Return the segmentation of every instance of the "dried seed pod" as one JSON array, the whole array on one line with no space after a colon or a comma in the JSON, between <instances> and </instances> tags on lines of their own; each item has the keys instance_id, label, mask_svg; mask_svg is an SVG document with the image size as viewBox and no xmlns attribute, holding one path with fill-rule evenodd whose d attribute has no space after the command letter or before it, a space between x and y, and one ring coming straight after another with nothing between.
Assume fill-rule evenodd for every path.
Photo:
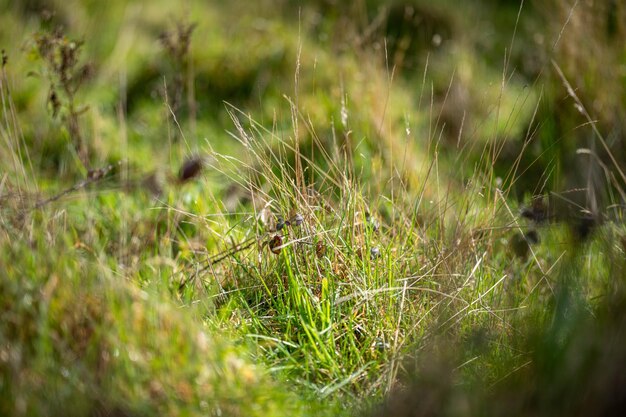
<instances>
[{"instance_id":1,"label":"dried seed pod","mask_svg":"<svg viewBox=\"0 0 626 417\"><path fill-rule=\"evenodd\" d=\"M286 224L284 218L281 216L277 216L275 230L278 231L282 230L285 226Z\"/></svg>"},{"instance_id":2,"label":"dried seed pod","mask_svg":"<svg viewBox=\"0 0 626 417\"><path fill-rule=\"evenodd\" d=\"M583 241L587 239L595 229L597 225L597 219L593 214L589 213L585 213L582 217L578 218L574 223L574 235L579 241Z\"/></svg>"},{"instance_id":3,"label":"dried seed pod","mask_svg":"<svg viewBox=\"0 0 626 417\"><path fill-rule=\"evenodd\" d=\"M384 352L388 350L389 350L390 346L389 344L385 342L381 337L375 339L373 345L371 346L379 352Z\"/></svg>"},{"instance_id":4,"label":"dried seed pod","mask_svg":"<svg viewBox=\"0 0 626 417\"><path fill-rule=\"evenodd\" d=\"M534 230L530 230L524 234L526 241L530 244L537 244L540 242L540 238L538 233L537 231L533 229Z\"/></svg>"},{"instance_id":5,"label":"dried seed pod","mask_svg":"<svg viewBox=\"0 0 626 417\"><path fill-rule=\"evenodd\" d=\"M323 241L318 241L316 244L316 255L318 258L322 258L326 253L326 246Z\"/></svg>"},{"instance_id":6,"label":"dried seed pod","mask_svg":"<svg viewBox=\"0 0 626 417\"><path fill-rule=\"evenodd\" d=\"M303 216L299 213L297 213L291 218L290 223L290 224L297 227L298 226L302 225L303 221L304 223L304 219Z\"/></svg>"},{"instance_id":7,"label":"dried seed pod","mask_svg":"<svg viewBox=\"0 0 626 417\"><path fill-rule=\"evenodd\" d=\"M380 228L380 224L378 220L370 214L370 212L369 211L365 213L365 216L368 228L373 232L377 232Z\"/></svg>"},{"instance_id":8,"label":"dried seed pod","mask_svg":"<svg viewBox=\"0 0 626 417\"><path fill-rule=\"evenodd\" d=\"M540 196L534 196L532 200L531 207L526 207L522 208L521 212L521 216L530 220L538 224L543 222L548 219L548 207L545 202L543 196L539 195Z\"/></svg>"},{"instance_id":9,"label":"dried seed pod","mask_svg":"<svg viewBox=\"0 0 626 417\"><path fill-rule=\"evenodd\" d=\"M277 255L281 252L282 248L283 240L281 236L279 235L275 235L269 242L268 244L270 248L271 252Z\"/></svg>"},{"instance_id":10,"label":"dried seed pod","mask_svg":"<svg viewBox=\"0 0 626 417\"><path fill-rule=\"evenodd\" d=\"M380 258L380 249L377 247L372 247L370 250L370 258L373 260L378 258L379 256Z\"/></svg>"},{"instance_id":11,"label":"dried seed pod","mask_svg":"<svg viewBox=\"0 0 626 417\"><path fill-rule=\"evenodd\" d=\"M204 162L202 158L198 156L193 156L186 159L182 165L179 171L178 176L178 180L180 183L184 183L198 176L202 170Z\"/></svg>"},{"instance_id":12,"label":"dried seed pod","mask_svg":"<svg viewBox=\"0 0 626 417\"><path fill-rule=\"evenodd\" d=\"M50 105L52 109L52 116L55 117L57 116L61 107L61 103L59 99L55 89L51 87L51 89L48 96L48 102Z\"/></svg>"},{"instance_id":13,"label":"dried seed pod","mask_svg":"<svg viewBox=\"0 0 626 417\"><path fill-rule=\"evenodd\" d=\"M520 232L516 232L509 240L509 247L513 254L518 257L524 260L527 259L530 249L529 245L529 241L525 235Z\"/></svg>"},{"instance_id":14,"label":"dried seed pod","mask_svg":"<svg viewBox=\"0 0 626 417\"><path fill-rule=\"evenodd\" d=\"M367 336L367 332L365 328L361 325L360 324L356 324L353 329L353 332L355 337L358 342L362 342L366 337Z\"/></svg>"}]
</instances>

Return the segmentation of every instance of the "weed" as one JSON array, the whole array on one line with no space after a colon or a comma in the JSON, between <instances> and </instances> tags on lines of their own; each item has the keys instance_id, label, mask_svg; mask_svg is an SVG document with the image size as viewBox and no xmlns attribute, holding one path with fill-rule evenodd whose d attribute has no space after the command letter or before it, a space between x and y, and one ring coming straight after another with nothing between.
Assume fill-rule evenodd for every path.
<instances>
[{"instance_id":1,"label":"weed","mask_svg":"<svg viewBox=\"0 0 626 417\"><path fill-rule=\"evenodd\" d=\"M173 29L163 32L160 36L160 40L163 47L167 53L167 57L171 68L168 75L169 83L166 87L165 96L173 114L180 117L184 102L186 101L186 108L192 131L196 120L196 107L194 85L193 63L190 50L192 35L197 25L193 23L181 21L177 21Z\"/></svg>"},{"instance_id":2,"label":"weed","mask_svg":"<svg viewBox=\"0 0 626 417\"><path fill-rule=\"evenodd\" d=\"M81 63L80 54L84 42L68 38L60 27L52 31L41 31L34 36L34 50L44 64L44 73L50 84L47 102L53 118L61 115L66 124L70 140L77 152L84 167L89 170L89 144L82 134L79 120L80 116L87 111L88 107L80 105L77 101L77 95L81 87L92 77L93 67L90 63Z\"/></svg>"}]
</instances>

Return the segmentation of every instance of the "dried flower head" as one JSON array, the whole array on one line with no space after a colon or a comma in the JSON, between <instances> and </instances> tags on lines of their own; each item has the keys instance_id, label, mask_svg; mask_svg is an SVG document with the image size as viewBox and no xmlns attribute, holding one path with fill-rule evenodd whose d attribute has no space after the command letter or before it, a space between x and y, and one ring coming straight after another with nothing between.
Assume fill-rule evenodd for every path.
<instances>
[{"instance_id":1,"label":"dried flower head","mask_svg":"<svg viewBox=\"0 0 626 417\"><path fill-rule=\"evenodd\" d=\"M530 207L526 207L522 208L521 212L521 216L530 220L538 224L543 222L548 219L548 207L546 204L542 195L534 196Z\"/></svg>"},{"instance_id":2,"label":"dried flower head","mask_svg":"<svg viewBox=\"0 0 626 417\"><path fill-rule=\"evenodd\" d=\"M269 242L268 244L271 251L273 253L277 255L281 252L282 248L283 240L281 236L279 235L275 235Z\"/></svg>"},{"instance_id":3,"label":"dried flower head","mask_svg":"<svg viewBox=\"0 0 626 417\"><path fill-rule=\"evenodd\" d=\"M198 156L191 156L186 159L183 163L179 170L178 176L178 180L180 183L184 183L198 176L201 172L203 168L204 162L202 158Z\"/></svg>"},{"instance_id":4,"label":"dried flower head","mask_svg":"<svg viewBox=\"0 0 626 417\"><path fill-rule=\"evenodd\" d=\"M376 218L371 215L369 211L368 210L365 214L367 225L369 229L373 232L377 232L378 231L380 227L380 223L379 222Z\"/></svg>"},{"instance_id":5,"label":"dried flower head","mask_svg":"<svg viewBox=\"0 0 626 417\"><path fill-rule=\"evenodd\" d=\"M304 222L304 218L303 217L300 213L296 213L290 220L289 223L294 226L298 227L299 226Z\"/></svg>"},{"instance_id":6,"label":"dried flower head","mask_svg":"<svg viewBox=\"0 0 626 417\"><path fill-rule=\"evenodd\" d=\"M524 234L526 241L530 244L536 244L540 243L540 239L539 235L537 231L533 229L532 229L528 231Z\"/></svg>"},{"instance_id":7,"label":"dried flower head","mask_svg":"<svg viewBox=\"0 0 626 417\"><path fill-rule=\"evenodd\" d=\"M323 241L318 241L316 244L316 255L318 259L320 259L325 256L327 248Z\"/></svg>"},{"instance_id":8,"label":"dried flower head","mask_svg":"<svg viewBox=\"0 0 626 417\"><path fill-rule=\"evenodd\" d=\"M275 228L276 231L280 231L281 230L285 227L286 223L283 217L281 216L277 216Z\"/></svg>"}]
</instances>

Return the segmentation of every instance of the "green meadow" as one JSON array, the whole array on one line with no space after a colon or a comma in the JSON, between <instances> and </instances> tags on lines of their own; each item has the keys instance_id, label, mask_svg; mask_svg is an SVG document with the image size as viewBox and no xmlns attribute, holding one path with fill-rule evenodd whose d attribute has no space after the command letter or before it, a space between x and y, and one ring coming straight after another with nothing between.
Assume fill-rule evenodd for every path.
<instances>
[{"instance_id":1,"label":"green meadow","mask_svg":"<svg viewBox=\"0 0 626 417\"><path fill-rule=\"evenodd\" d=\"M0 416L567 416L618 415L626 404L626 173L626 5L614 0L333 1L0 0Z\"/></svg>"}]
</instances>

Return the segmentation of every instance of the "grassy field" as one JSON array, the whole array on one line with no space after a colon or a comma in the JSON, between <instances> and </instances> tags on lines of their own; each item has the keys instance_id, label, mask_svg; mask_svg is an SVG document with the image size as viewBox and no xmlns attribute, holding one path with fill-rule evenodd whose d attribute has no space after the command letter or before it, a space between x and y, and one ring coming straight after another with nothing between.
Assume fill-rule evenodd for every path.
<instances>
[{"instance_id":1,"label":"grassy field","mask_svg":"<svg viewBox=\"0 0 626 417\"><path fill-rule=\"evenodd\" d=\"M1 97L0 206L0 415L416 416L615 415L626 403L623 369L626 364L626 139L626 7L617 1L376 1L184 1L0 0Z\"/></svg>"}]
</instances>

